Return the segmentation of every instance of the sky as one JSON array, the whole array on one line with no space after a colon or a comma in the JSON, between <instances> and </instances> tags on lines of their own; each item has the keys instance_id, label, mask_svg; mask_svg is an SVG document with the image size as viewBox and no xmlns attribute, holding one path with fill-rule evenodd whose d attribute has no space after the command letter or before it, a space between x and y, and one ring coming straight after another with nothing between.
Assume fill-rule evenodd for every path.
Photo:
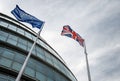
<instances>
[{"instance_id":1,"label":"sky","mask_svg":"<svg viewBox=\"0 0 120 81\"><path fill-rule=\"evenodd\" d=\"M84 48L79 45L79 43L72 39L67 37L63 36L60 35L63 27L65 25L70 25L72 29L81 35L85 40L88 56L90 70L91 76L92 81L120 81L120 35L120 0L0 0L0 12L5 14L13 18L16 18L9 12L15 8L16 4L20 6L19 7L27 12L32 15L43 21L45 21L45 24L41 33L41 37L43 37L47 42L49 44L54 48L65 61L67 65L74 74L78 80L79 81L88 81L87 74L85 56L84 52ZM22 23L30 27L31 29L31 25L24 23ZM34 31L38 32L38 30L34 28Z\"/></svg>"}]
</instances>

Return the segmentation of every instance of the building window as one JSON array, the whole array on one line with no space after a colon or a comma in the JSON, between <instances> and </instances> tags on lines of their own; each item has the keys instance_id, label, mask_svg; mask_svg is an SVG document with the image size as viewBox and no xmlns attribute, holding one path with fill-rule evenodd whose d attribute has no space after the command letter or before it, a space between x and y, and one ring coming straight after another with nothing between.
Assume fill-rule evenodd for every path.
<instances>
[{"instance_id":1,"label":"building window","mask_svg":"<svg viewBox=\"0 0 120 81\"><path fill-rule=\"evenodd\" d=\"M12 59L14 58L14 53L13 52L9 50L5 50L2 55L2 56L7 58Z\"/></svg>"},{"instance_id":2,"label":"building window","mask_svg":"<svg viewBox=\"0 0 120 81\"><path fill-rule=\"evenodd\" d=\"M0 60L0 64L5 66L10 67L12 63L12 61L8 59L1 57Z\"/></svg>"},{"instance_id":3,"label":"building window","mask_svg":"<svg viewBox=\"0 0 120 81\"><path fill-rule=\"evenodd\" d=\"M5 31L0 31L0 40L6 41L7 37L8 37L8 33L4 32Z\"/></svg>"},{"instance_id":4,"label":"building window","mask_svg":"<svg viewBox=\"0 0 120 81\"><path fill-rule=\"evenodd\" d=\"M38 44L45 48L47 48L45 43L40 40L36 41L38 42Z\"/></svg>"},{"instance_id":5,"label":"building window","mask_svg":"<svg viewBox=\"0 0 120 81\"><path fill-rule=\"evenodd\" d=\"M44 50L38 46L36 46L37 56L43 60L46 60Z\"/></svg>"},{"instance_id":6,"label":"building window","mask_svg":"<svg viewBox=\"0 0 120 81\"><path fill-rule=\"evenodd\" d=\"M37 61L31 58L30 58L28 62L27 66L33 69L36 69L36 65Z\"/></svg>"},{"instance_id":7,"label":"building window","mask_svg":"<svg viewBox=\"0 0 120 81\"><path fill-rule=\"evenodd\" d=\"M25 36L31 39L32 41L32 35L30 33L26 32L25 31Z\"/></svg>"},{"instance_id":8,"label":"building window","mask_svg":"<svg viewBox=\"0 0 120 81\"><path fill-rule=\"evenodd\" d=\"M46 67L46 73L47 71L46 76L53 79L55 76L55 72L52 68L48 67Z\"/></svg>"},{"instance_id":9,"label":"building window","mask_svg":"<svg viewBox=\"0 0 120 81\"><path fill-rule=\"evenodd\" d=\"M45 76L47 73L46 68L48 67L44 64L40 62L37 62L36 67L36 71L44 74Z\"/></svg>"},{"instance_id":10,"label":"building window","mask_svg":"<svg viewBox=\"0 0 120 81\"><path fill-rule=\"evenodd\" d=\"M36 50L34 45L32 52L32 54L36 55ZM31 48L30 47L30 49L31 49Z\"/></svg>"},{"instance_id":11,"label":"building window","mask_svg":"<svg viewBox=\"0 0 120 81\"><path fill-rule=\"evenodd\" d=\"M31 35L34 42L36 40L36 36L32 35Z\"/></svg>"},{"instance_id":12,"label":"building window","mask_svg":"<svg viewBox=\"0 0 120 81\"><path fill-rule=\"evenodd\" d=\"M32 69L28 67L26 67L25 70L25 74L29 75L33 77L35 77L35 70Z\"/></svg>"},{"instance_id":13,"label":"building window","mask_svg":"<svg viewBox=\"0 0 120 81\"><path fill-rule=\"evenodd\" d=\"M23 35L24 35L24 30L20 28L17 28L17 32Z\"/></svg>"},{"instance_id":14,"label":"building window","mask_svg":"<svg viewBox=\"0 0 120 81\"><path fill-rule=\"evenodd\" d=\"M52 56L51 54L45 51L46 61L52 65L53 65Z\"/></svg>"},{"instance_id":15,"label":"building window","mask_svg":"<svg viewBox=\"0 0 120 81\"><path fill-rule=\"evenodd\" d=\"M4 48L2 47L0 47L0 54L1 56L4 51Z\"/></svg>"},{"instance_id":16,"label":"building window","mask_svg":"<svg viewBox=\"0 0 120 81\"><path fill-rule=\"evenodd\" d=\"M18 43L17 45L21 48L25 50L27 49L27 40L23 39L24 38L19 38Z\"/></svg>"},{"instance_id":17,"label":"building window","mask_svg":"<svg viewBox=\"0 0 120 81\"><path fill-rule=\"evenodd\" d=\"M9 24L8 29L15 31L16 31L17 27L13 25Z\"/></svg>"},{"instance_id":18,"label":"building window","mask_svg":"<svg viewBox=\"0 0 120 81\"><path fill-rule=\"evenodd\" d=\"M15 53L15 56L14 61L18 62L22 64L23 64L23 63L25 60L25 56L19 53Z\"/></svg>"},{"instance_id":19,"label":"building window","mask_svg":"<svg viewBox=\"0 0 120 81\"><path fill-rule=\"evenodd\" d=\"M13 62L12 69L19 71L21 69L22 65L22 64L15 62Z\"/></svg>"},{"instance_id":20,"label":"building window","mask_svg":"<svg viewBox=\"0 0 120 81\"><path fill-rule=\"evenodd\" d=\"M27 45L27 40L23 39L24 38L19 38L18 42L22 44Z\"/></svg>"},{"instance_id":21,"label":"building window","mask_svg":"<svg viewBox=\"0 0 120 81\"><path fill-rule=\"evenodd\" d=\"M38 72L36 72L36 78L41 81L46 81L47 77L44 75Z\"/></svg>"},{"instance_id":22,"label":"building window","mask_svg":"<svg viewBox=\"0 0 120 81\"><path fill-rule=\"evenodd\" d=\"M11 44L16 45L17 43L17 41L18 37L14 35L10 34L9 35L9 36L7 40L7 42L9 42Z\"/></svg>"},{"instance_id":23,"label":"building window","mask_svg":"<svg viewBox=\"0 0 120 81\"><path fill-rule=\"evenodd\" d=\"M7 28L8 27L8 23L2 21L1 20L0 25Z\"/></svg>"},{"instance_id":24,"label":"building window","mask_svg":"<svg viewBox=\"0 0 120 81\"><path fill-rule=\"evenodd\" d=\"M47 78L47 81L55 81L53 79Z\"/></svg>"}]
</instances>

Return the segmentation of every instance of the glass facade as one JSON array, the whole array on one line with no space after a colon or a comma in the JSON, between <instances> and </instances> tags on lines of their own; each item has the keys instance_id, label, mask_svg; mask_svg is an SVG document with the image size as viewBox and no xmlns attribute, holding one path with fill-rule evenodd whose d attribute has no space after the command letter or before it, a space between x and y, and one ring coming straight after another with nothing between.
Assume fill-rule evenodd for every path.
<instances>
[{"instance_id":1,"label":"glass facade","mask_svg":"<svg viewBox=\"0 0 120 81\"><path fill-rule=\"evenodd\" d=\"M32 45L34 40L35 40L36 34L35 32L18 22L11 18L5 15L0 13L0 68L3 68L12 71L15 75L11 75L13 76L6 74L0 73L0 81L15 81L15 77L19 71L22 66L23 63ZM77 81L75 77L72 73L67 67L65 64L64 60L59 56L57 52L46 43L45 40L40 37L39 38L36 45L35 46L32 52L31 58L29 60L26 68L25 69L23 76L24 76L31 79L30 81L73 81ZM22 76L23 81L29 81L25 77L25 80ZM10 77L11 79L11 80L9 79ZM5 77L7 78L4 78ZM35 80L32 80L33 79Z\"/></svg>"}]
</instances>

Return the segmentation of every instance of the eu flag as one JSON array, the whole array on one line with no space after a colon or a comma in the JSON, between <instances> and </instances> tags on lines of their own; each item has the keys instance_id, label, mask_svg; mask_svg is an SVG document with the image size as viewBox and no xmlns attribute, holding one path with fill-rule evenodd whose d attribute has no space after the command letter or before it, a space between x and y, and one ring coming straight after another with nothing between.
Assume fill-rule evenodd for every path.
<instances>
[{"instance_id":1,"label":"eu flag","mask_svg":"<svg viewBox=\"0 0 120 81\"><path fill-rule=\"evenodd\" d=\"M26 22L32 25L32 27L36 27L40 29L42 26L42 25L44 22L31 15L27 13L21 9L20 9L18 5L16 5L16 8L10 12L16 17L16 19L22 22Z\"/></svg>"}]
</instances>

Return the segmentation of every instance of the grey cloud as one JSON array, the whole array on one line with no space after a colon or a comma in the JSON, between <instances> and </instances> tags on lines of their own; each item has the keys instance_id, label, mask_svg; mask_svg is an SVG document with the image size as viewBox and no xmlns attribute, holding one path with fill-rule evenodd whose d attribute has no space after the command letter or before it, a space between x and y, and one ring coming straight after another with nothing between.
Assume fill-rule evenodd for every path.
<instances>
[{"instance_id":1,"label":"grey cloud","mask_svg":"<svg viewBox=\"0 0 120 81\"><path fill-rule=\"evenodd\" d=\"M101 54L103 55L96 60L96 65L92 66L91 69L91 73L93 76L92 77L94 81L97 81L95 80L100 81L114 81L112 80L116 81L118 80L114 80L116 79L114 78L120 74L119 66L120 68L120 55L119 57L120 51L120 47L117 48L109 50L103 54Z\"/></svg>"},{"instance_id":2,"label":"grey cloud","mask_svg":"<svg viewBox=\"0 0 120 81\"><path fill-rule=\"evenodd\" d=\"M111 46L111 45L115 46L113 45L119 44L120 38L119 39L120 31L120 26L119 28L120 25L119 20L120 22L120 17L118 12L115 16L110 16L107 18L100 21L102 22L99 22L96 26L92 27L92 29L93 30L89 31L90 30L89 28L87 35L89 36L86 36L91 38L87 38L87 42L91 44L89 45L95 47L97 46L98 47L92 50L94 50L98 48L105 47L107 45ZM94 42L95 43L90 43L90 42ZM92 36L93 34L94 36L95 37Z\"/></svg>"}]
</instances>

